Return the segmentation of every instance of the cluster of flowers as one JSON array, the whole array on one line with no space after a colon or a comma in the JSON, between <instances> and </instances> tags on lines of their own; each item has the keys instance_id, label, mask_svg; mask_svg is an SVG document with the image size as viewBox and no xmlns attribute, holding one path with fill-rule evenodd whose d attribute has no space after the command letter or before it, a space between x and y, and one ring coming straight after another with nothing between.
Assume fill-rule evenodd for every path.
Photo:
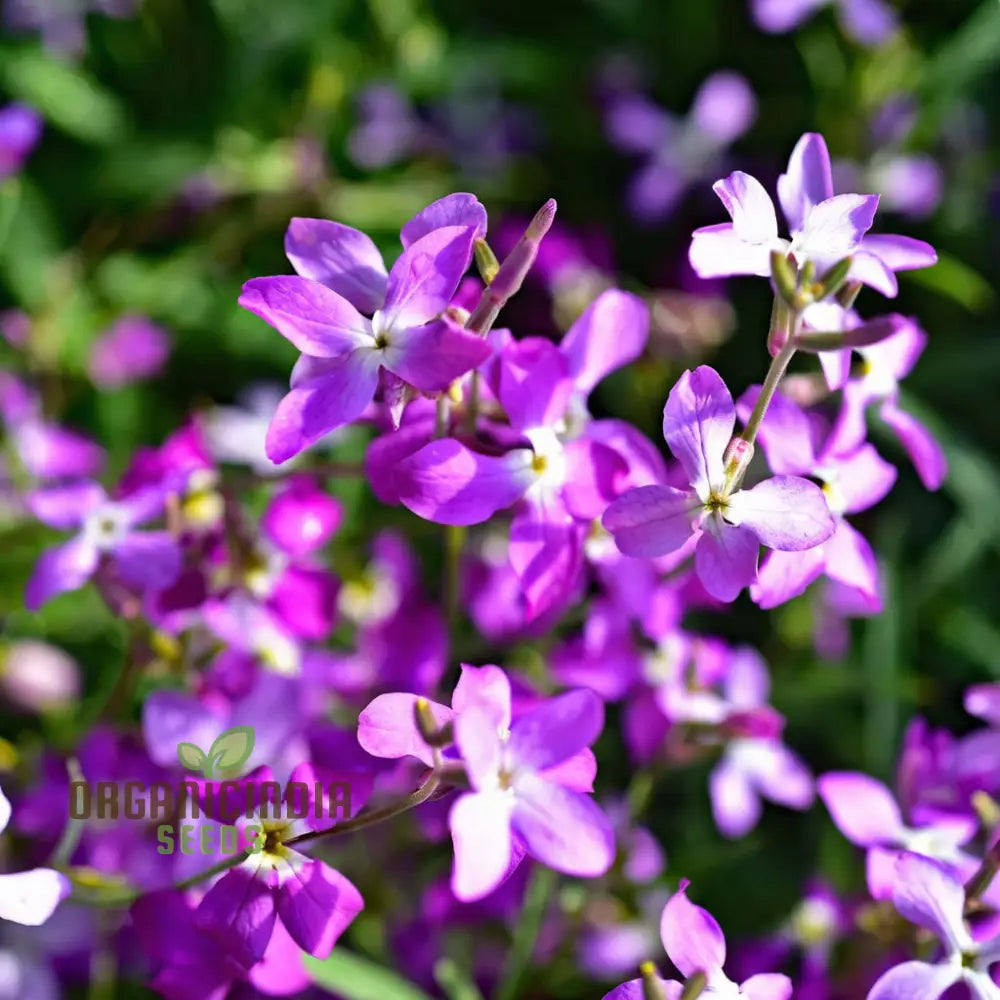
<instances>
[{"instance_id":1,"label":"cluster of flowers","mask_svg":"<svg viewBox=\"0 0 1000 1000\"><path fill-rule=\"evenodd\" d=\"M223 998L236 982L265 995L294 995L311 981L302 953L324 958L364 906L349 852L347 835L413 809L420 830L406 857L379 860L404 873L421 844L452 840L452 872L388 917L393 955L413 980L432 984L437 947L451 927L514 917L533 866L594 880L608 896L627 886L653 911L665 855L623 802L593 798L605 705L618 702L633 763L715 756L708 794L720 833L737 839L756 826L765 800L804 811L818 794L847 838L866 849L872 898L940 939L941 959L865 965L874 1000L937 995L961 979L981 998L1000 997L987 969L999 956L995 908L997 772L1000 688L973 688L967 706L992 726L961 741L913 726L901 762L901 802L864 774L814 775L782 738L784 719L769 703L769 670L756 651L684 627L689 610L723 608L744 590L764 609L813 589L820 650L842 649L847 617L878 613L882 600L877 557L848 518L880 502L898 474L867 439L867 412L875 405L930 490L942 483L946 462L929 431L900 405L899 387L927 340L915 320L895 314L864 319L853 307L863 284L893 297L897 271L933 264L933 249L908 237L871 233L878 197L835 193L824 140L810 133L799 142L777 187L790 238L780 237L773 201L755 178L737 171L714 186L732 221L694 232L689 261L700 277L768 276L774 291L767 376L735 397L710 366L683 372L664 404L663 434L672 459L625 421L591 416L587 401L599 381L646 350L650 314L642 297L608 288L585 308L558 343L493 326L532 268L556 212L545 204L500 263L488 245L485 208L469 193L439 199L402 226L400 255L389 268L368 236L331 220L292 219L284 244L295 274L251 279L239 299L302 352L266 432L266 455L279 466L355 424L375 432L359 469L333 462L257 479L222 468L222 452L197 416L159 447L141 450L113 489L97 484L98 458L72 438L49 450L88 459L33 473L20 495L34 518L70 536L42 554L26 590L30 609L92 581L131 633L118 698L127 701L139 675L146 683L140 733L114 722L114 703L69 759L47 753L16 802L12 823L36 868L1 877L0 918L57 929L11 954L29 996L41 993L94 947L94 924L79 903L122 915L109 929L120 963L169 998ZM688 900L686 881L662 908L662 944L684 982L661 979L653 964L608 995L618 999L712 996L775 1000L792 995L792 980L774 971L795 947L803 950L798 995L833 996L827 969L834 944L849 931L851 906L817 885L787 927L740 959L739 985L725 973L726 943L715 919ZM253 752L220 785L187 775L175 825L195 828L167 858L156 825L69 819L72 783L143 784L185 779L177 747L205 747L235 726L254 730ZM324 482L364 474L378 500L446 527L446 606L428 597L406 538L388 529L371 540L366 567L329 560L344 513ZM461 612L494 645L554 634L544 684L498 667L465 665L452 685L449 619ZM603 979L621 978L656 951L647 927L613 920L588 911L580 963ZM312 791L308 808L242 809L275 780ZM485 947L474 956L476 978L494 981L505 958ZM539 947L567 932L565 914L551 913ZM798 353L819 356L815 373L787 375ZM10 419L9 390L3 408L12 437L45 424ZM22 674L43 663L45 648L21 649ZM331 786L351 789L346 811L321 798ZM580 611L583 627L555 630ZM222 827L241 834L228 851Z\"/></svg>"}]
</instances>

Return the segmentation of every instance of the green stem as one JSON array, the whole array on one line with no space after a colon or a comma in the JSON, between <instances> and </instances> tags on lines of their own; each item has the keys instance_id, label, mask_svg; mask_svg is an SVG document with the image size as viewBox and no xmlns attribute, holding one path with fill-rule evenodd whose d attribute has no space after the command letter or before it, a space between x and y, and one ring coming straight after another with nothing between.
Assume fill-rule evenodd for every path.
<instances>
[{"instance_id":1,"label":"green stem","mask_svg":"<svg viewBox=\"0 0 1000 1000\"><path fill-rule=\"evenodd\" d=\"M519 921L515 928L511 947L501 980L494 994L495 1000L513 1000L518 994L522 982L529 967L548 902L556 885L556 875L553 870L538 866L531 877Z\"/></svg>"},{"instance_id":2,"label":"green stem","mask_svg":"<svg viewBox=\"0 0 1000 1000\"><path fill-rule=\"evenodd\" d=\"M740 436L750 444L754 443L762 421L781 380L786 372L788 365L796 351L795 336L799 324L795 322L793 332L786 344L773 359L766 376L756 403L743 431Z\"/></svg>"}]
</instances>

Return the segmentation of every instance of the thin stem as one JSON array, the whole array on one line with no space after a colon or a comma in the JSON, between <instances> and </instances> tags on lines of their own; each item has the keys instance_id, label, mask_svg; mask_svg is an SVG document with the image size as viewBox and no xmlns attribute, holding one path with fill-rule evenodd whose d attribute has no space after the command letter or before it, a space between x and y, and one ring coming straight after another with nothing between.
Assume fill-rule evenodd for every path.
<instances>
[{"instance_id":1,"label":"thin stem","mask_svg":"<svg viewBox=\"0 0 1000 1000\"><path fill-rule=\"evenodd\" d=\"M795 336L796 328L786 344L773 359L764 381L756 403L743 431L740 436L749 444L753 444L770 403L789 364L796 351ZM797 328L797 320L793 325Z\"/></svg>"}]
</instances>

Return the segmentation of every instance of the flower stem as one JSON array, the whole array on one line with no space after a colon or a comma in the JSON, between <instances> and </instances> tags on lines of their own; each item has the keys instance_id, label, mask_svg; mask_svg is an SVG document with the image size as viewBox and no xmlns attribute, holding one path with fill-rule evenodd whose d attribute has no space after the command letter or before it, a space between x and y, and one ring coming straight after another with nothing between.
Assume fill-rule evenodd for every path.
<instances>
[{"instance_id":1,"label":"flower stem","mask_svg":"<svg viewBox=\"0 0 1000 1000\"><path fill-rule=\"evenodd\" d=\"M749 444L753 444L768 408L782 378L786 372L788 365L796 351L795 335L793 334L772 361L763 383L760 394L743 431L740 436ZM797 328L797 320L793 325Z\"/></svg>"}]
</instances>

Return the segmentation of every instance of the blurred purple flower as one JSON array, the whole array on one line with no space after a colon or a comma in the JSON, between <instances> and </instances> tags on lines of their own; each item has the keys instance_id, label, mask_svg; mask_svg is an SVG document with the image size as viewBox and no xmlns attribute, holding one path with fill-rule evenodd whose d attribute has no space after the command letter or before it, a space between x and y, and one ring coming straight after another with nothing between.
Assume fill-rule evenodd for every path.
<instances>
[{"instance_id":1,"label":"blurred purple flower","mask_svg":"<svg viewBox=\"0 0 1000 1000\"><path fill-rule=\"evenodd\" d=\"M898 23L894 9L882 0L751 0L754 19L759 29L773 33L782 33L794 29L806 20L817 10L833 2L846 33L860 44L873 47L882 44L895 32Z\"/></svg>"},{"instance_id":2,"label":"blurred purple flower","mask_svg":"<svg viewBox=\"0 0 1000 1000\"><path fill-rule=\"evenodd\" d=\"M161 328L142 316L127 316L120 319L94 342L91 349L89 370L94 381L100 388L111 389L157 375L169 356L170 342L168 334Z\"/></svg>"},{"instance_id":3,"label":"blurred purple flower","mask_svg":"<svg viewBox=\"0 0 1000 1000\"><path fill-rule=\"evenodd\" d=\"M27 158L38 142L42 131L42 120L40 115L30 107L22 104L11 104L0 109L0 182L19 171Z\"/></svg>"}]
</instances>

